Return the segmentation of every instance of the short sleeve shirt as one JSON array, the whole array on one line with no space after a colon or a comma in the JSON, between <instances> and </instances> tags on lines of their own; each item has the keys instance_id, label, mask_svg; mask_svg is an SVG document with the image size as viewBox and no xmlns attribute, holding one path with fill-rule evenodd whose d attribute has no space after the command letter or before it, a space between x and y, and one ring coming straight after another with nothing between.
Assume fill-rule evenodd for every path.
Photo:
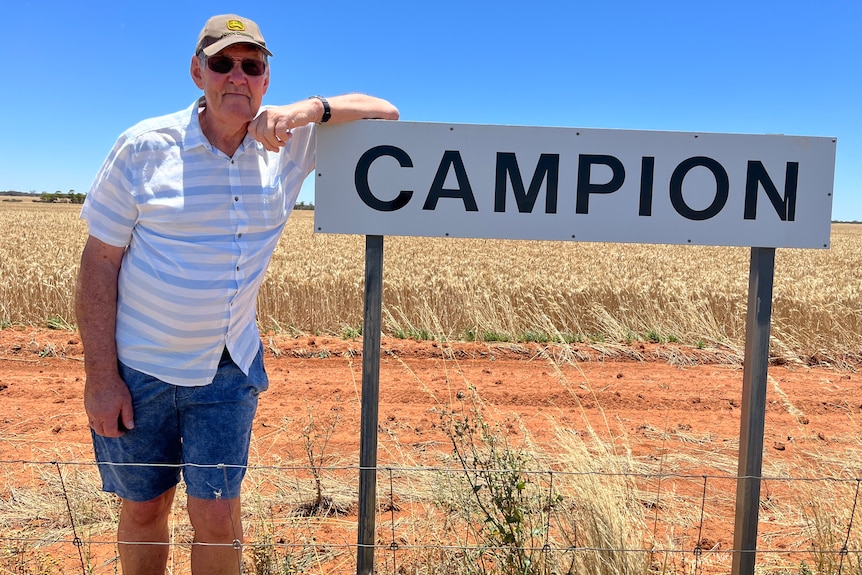
<instances>
[{"instance_id":1,"label":"short sleeve shirt","mask_svg":"<svg viewBox=\"0 0 862 575\"><path fill-rule=\"evenodd\" d=\"M260 346L260 336L256 322L256 300L268 263L305 179L314 167L315 124L294 129L288 144L278 152L269 152L248 134L231 158L211 145L202 133L198 117L200 100L181 112L143 121L121 135L98 174L86 198L81 217L87 221L90 235L108 244L126 248L119 277L116 337L119 360L128 366L173 384L185 386L205 385L212 381L224 346L246 374Z\"/></svg>"}]
</instances>

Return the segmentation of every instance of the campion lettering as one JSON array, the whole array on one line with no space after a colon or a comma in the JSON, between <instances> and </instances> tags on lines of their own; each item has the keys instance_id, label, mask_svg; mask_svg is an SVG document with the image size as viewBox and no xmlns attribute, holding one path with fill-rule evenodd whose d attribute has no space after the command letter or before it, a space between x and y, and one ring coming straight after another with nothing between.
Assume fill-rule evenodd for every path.
<instances>
[{"instance_id":1,"label":"campion lettering","mask_svg":"<svg viewBox=\"0 0 862 575\"><path fill-rule=\"evenodd\" d=\"M723 210L732 192L727 169L715 159L705 156L696 156L683 160L675 167L666 183L655 182L655 157L643 156L639 166L638 216L650 217L657 190L664 190L675 212L688 220L701 221L713 218ZM541 154L527 186L515 152L496 152L493 212L507 212L510 186L515 207L519 213L533 213L543 188L545 193L544 214L557 214L560 189L560 154ZM786 162L783 195L760 160L748 160L746 169L743 216L744 220L756 220L758 211L758 200L761 188L781 221L795 222L799 162ZM575 214L588 214L591 201L600 201L600 195L615 193L623 187L627 177L626 166L616 156L597 154L578 154L575 192ZM479 208L462 155L458 150L445 150L424 199L422 210L434 211L441 201L461 201L466 212L478 212ZM358 160L354 174L355 188L360 198L368 207L381 212L397 211L409 204L415 194L414 190L400 190L392 200L380 199L393 195L380 190L376 194L369 184L369 171L374 162L383 157L395 158L401 168L413 168L413 161L406 151L396 146L382 145L366 150ZM712 196L709 205L696 210L686 199L684 185L686 178L694 170L707 171L715 186L706 191ZM606 178L596 178L595 169L600 166L611 175ZM451 173L458 187L446 188L444 184Z\"/></svg>"}]
</instances>

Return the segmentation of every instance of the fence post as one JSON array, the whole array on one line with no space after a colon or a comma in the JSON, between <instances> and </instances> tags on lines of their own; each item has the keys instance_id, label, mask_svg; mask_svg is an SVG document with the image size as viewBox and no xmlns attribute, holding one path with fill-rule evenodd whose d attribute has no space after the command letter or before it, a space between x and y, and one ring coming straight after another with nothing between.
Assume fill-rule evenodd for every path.
<instances>
[{"instance_id":1,"label":"fence post","mask_svg":"<svg viewBox=\"0 0 862 575\"><path fill-rule=\"evenodd\" d=\"M370 236L366 237L365 270L365 295L363 329L362 382L360 437L360 460L358 517L357 575L371 575L374 571L376 504L378 417L382 295L383 259L383 236Z\"/></svg>"},{"instance_id":2,"label":"fence post","mask_svg":"<svg viewBox=\"0 0 862 575\"><path fill-rule=\"evenodd\" d=\"M774 269L775 248L760 248L751 248L741 412L740 437L732 570L732 575L753 575L756 559L765 418L767 380Z\"/></svg>"}]
</instances>

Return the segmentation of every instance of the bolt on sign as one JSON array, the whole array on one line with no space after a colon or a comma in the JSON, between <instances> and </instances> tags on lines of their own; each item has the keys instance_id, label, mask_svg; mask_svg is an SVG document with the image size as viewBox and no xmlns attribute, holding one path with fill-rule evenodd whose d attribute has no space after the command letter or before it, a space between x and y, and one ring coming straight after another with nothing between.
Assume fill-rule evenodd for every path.
<instances>
[{"instance_id":1,"label":"bolt on sign","mask_svg":"<svg viewBox=\"0 0 862 575\"><path fill-rule=\"evenodd\" d=\"M376 121L368 121L321 127L318 132L315 190L315 231L327 233L382 235L768 247L829 248L836 138L824 137L671 132Z\"/></svg>"}]
</instances>

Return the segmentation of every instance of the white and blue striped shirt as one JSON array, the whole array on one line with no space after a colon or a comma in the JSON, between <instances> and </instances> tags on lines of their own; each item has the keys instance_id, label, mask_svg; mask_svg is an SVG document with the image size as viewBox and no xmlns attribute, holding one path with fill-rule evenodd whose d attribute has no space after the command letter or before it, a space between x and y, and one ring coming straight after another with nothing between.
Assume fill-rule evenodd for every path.
<instances>
[{"instance_id":1,"label":"white and blue striped shirt","mask_svg":"<svg viewBox=\"0 0 862 575\"><path fill-rule=\"evenodd\" d=\"M105 243L127 249L120 269L116 337L119 359L128 366L173 384L189 387L211 383L225 345L238 365L246 374L261 344L256 321L256 298L273 251L305 179L314 167L315 129L313 124L294 130L287 146L277 153L270 152L248 135L231 158L211 145L201 131L198 116L200 101L183 111L143 121L122 134L106 160L88 194L80 216L88 223L90 234Z\"/></svg>"}]
</instances>

